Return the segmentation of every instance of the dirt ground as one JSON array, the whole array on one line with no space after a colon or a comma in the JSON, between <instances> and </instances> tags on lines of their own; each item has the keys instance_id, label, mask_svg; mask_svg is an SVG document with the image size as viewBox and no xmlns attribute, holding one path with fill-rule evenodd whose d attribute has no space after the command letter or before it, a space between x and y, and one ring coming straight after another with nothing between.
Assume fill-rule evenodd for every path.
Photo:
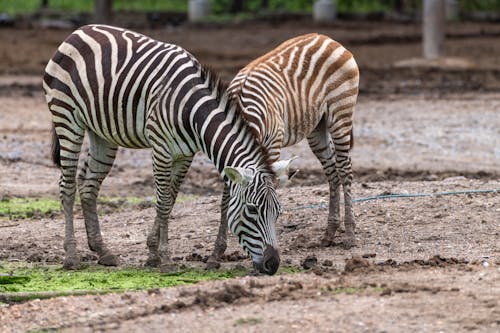
<instances>
[{"instance_id":1,"label":"dirt ground","mask_svg":"<svg viewBox=\"0 0 500 333\"><path fill-rule=\"evenodd\" d=\"M194 286L95 296L62 297L0 307L0 333L50 329L72 332L133 332L137 331L208 332L300 331L307 332L498 332L500 328L500 99L500 25L470 23L449 25L446 46L448 56L466 58L475 65L465 68L395 68L395 62L419 56L419 25L360 22L343 22L327 27L302 22L276 25L260 23L220 27L185 26L141 31L154 37L183 46L228 80L249 61L289 37L316 30L331 36L353 51L361 69L361 92L355 116L355 147L352 153L355 176L354 198L393 194L429 194L433 196L364 201L353 204L357 225L357 246L347 251L340 246L321 247L319 241L326 226L328 189L319 165L304 143L285 150L284 156L297 155L296 166L301 170L291 185L278 191L285 210L276 229L283 265L301 267L306 257L315 256L318 264L308 272L270 277L250 276L233 280L201 283ZM57 197L59 172L50 163L50 117L40 92L41 74L53 51L70 31L30 29L22 30L0 29L0 198L21 197ZM146 198L145 205L103 205L99 207L104 238L124 266L141 266L147 258L145 238L155 214L147 198L153 196L150 151L121 149L110 175L102 186L102 196L137 196ZM175 205L170 224L170 249L179 264L204 267L203 259L210 253L218 226L221 183L209 159L199 154L180 192L186 201ZM0 260L62 264L63 223L61 214L14 221L0 218ZM234 237L229 237L229 247L221 267L245 266L250 273L251 263L243 254ZM76 229L79 250L84 262L95 264L96 256L87 249L81 213L77 206ZM478 190L486 193L449 194L453 192Z\"/></svg>"}]
</instances>

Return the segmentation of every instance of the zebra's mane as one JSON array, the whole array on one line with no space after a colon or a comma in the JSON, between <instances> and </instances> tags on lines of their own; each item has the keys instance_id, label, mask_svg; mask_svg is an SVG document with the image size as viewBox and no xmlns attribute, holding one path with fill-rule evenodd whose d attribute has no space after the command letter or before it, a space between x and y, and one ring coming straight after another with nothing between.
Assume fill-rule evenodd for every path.
<instances>
[{"instance_id":1,"label":"zebra's mane","mask_svg":"<svg viewBox=\"0 0 500 333\"><path fill-rule=\"evenodd\" d=\"M227 91L229 84L223 81L215 71L209 67L205 66L201 66L201 75L203 80L207 80L209 84L208 89L217 91L216 98L217 102L219 102L224 98L228 99L225 109L227 113L230 109L234 108L239 117L241 117L254 140L259 147L263 154L263 163L267 172L274 178L276 177L269 160L270 156L266 147L262 145L258 139L258 134L253 127L249 126L241 105L237 96L229 95Z\"/></svg>"}]
</instances>

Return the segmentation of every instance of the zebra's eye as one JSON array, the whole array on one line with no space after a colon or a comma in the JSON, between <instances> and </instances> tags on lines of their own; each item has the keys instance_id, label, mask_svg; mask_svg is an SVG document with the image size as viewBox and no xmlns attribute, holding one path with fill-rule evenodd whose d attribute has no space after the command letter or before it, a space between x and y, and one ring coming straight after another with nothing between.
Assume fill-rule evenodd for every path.
<instances>
[{"instance_id":1,"label":"zebra's eye","mask_svg":"<svg viewBox=\"0 0 500 333\"><path fill-rule=\"evenodd\" d=\"M257 207L254 205L249 205L251 204L247 205L247 209L248 213L253 215L257 215L258 213Z\"/></svg>"}]
</instances>

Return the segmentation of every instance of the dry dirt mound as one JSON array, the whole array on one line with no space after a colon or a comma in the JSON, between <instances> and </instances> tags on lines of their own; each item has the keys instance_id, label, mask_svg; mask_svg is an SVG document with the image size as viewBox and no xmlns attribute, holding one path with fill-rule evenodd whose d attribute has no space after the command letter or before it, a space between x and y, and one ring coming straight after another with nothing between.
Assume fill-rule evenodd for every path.
<instances>
[{"instance_id":1,"label":"dry dirt mound","mask_svg":"<svg viewBox=\"0 0 500 333\"><path fill-rule=\"evenodd\" d=\"M390 265L372 272L325 272L313 274L301 274L272 277L247 277L227 282L209 282L187 287L95 296L63 297L49 300L35 301L0 309L2 332L21 331L37 329L54 329L66 332L86 332L103 331L107 332L154 331L168 330L172 332L201 331L261 331L284 332L294 329L318 332L363 330L374 331L409 331L463 329L492 332L500 328L499 313L500 279L499 266L487 268L477 265L459 264L445 267L401 269Z\"/></svg>"}]
</instances>

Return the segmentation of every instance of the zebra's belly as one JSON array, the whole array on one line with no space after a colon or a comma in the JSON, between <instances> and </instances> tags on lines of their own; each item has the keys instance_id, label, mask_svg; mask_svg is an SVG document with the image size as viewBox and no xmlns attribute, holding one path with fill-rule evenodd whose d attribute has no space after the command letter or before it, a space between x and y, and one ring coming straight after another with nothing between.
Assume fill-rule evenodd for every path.
<instances>
[{"instance_id":1,"label":"zebra's belly","mask_svg":"<svg viewBox=\"0 0 500 333\"><path fill-rule=\"evenodd\" d=\"M317 126L323 115L312 112L307 113L303 112L300 117L293 120L289 117L287 122L283 126L284 129L283 134L283 147L291 146L298 143L307 137L311 133L312 133Z\"/></svg>"},{"instance_id":2,"label":"zebra's belly","mask_svg":"<svg viewBox=\"0 0 500 333\"><path fill-rule=\"evenodd\" d=\"M132 130L120 132L116 130L112 131L108 129L104 128L93 128L88 125L88 129L95 133L99 136L105 140L118 146L126 148L139 149L150 148L151 144L147 138L144 129L139 128L137 131L132 131Z\"/></svg>"}]
</instances>

